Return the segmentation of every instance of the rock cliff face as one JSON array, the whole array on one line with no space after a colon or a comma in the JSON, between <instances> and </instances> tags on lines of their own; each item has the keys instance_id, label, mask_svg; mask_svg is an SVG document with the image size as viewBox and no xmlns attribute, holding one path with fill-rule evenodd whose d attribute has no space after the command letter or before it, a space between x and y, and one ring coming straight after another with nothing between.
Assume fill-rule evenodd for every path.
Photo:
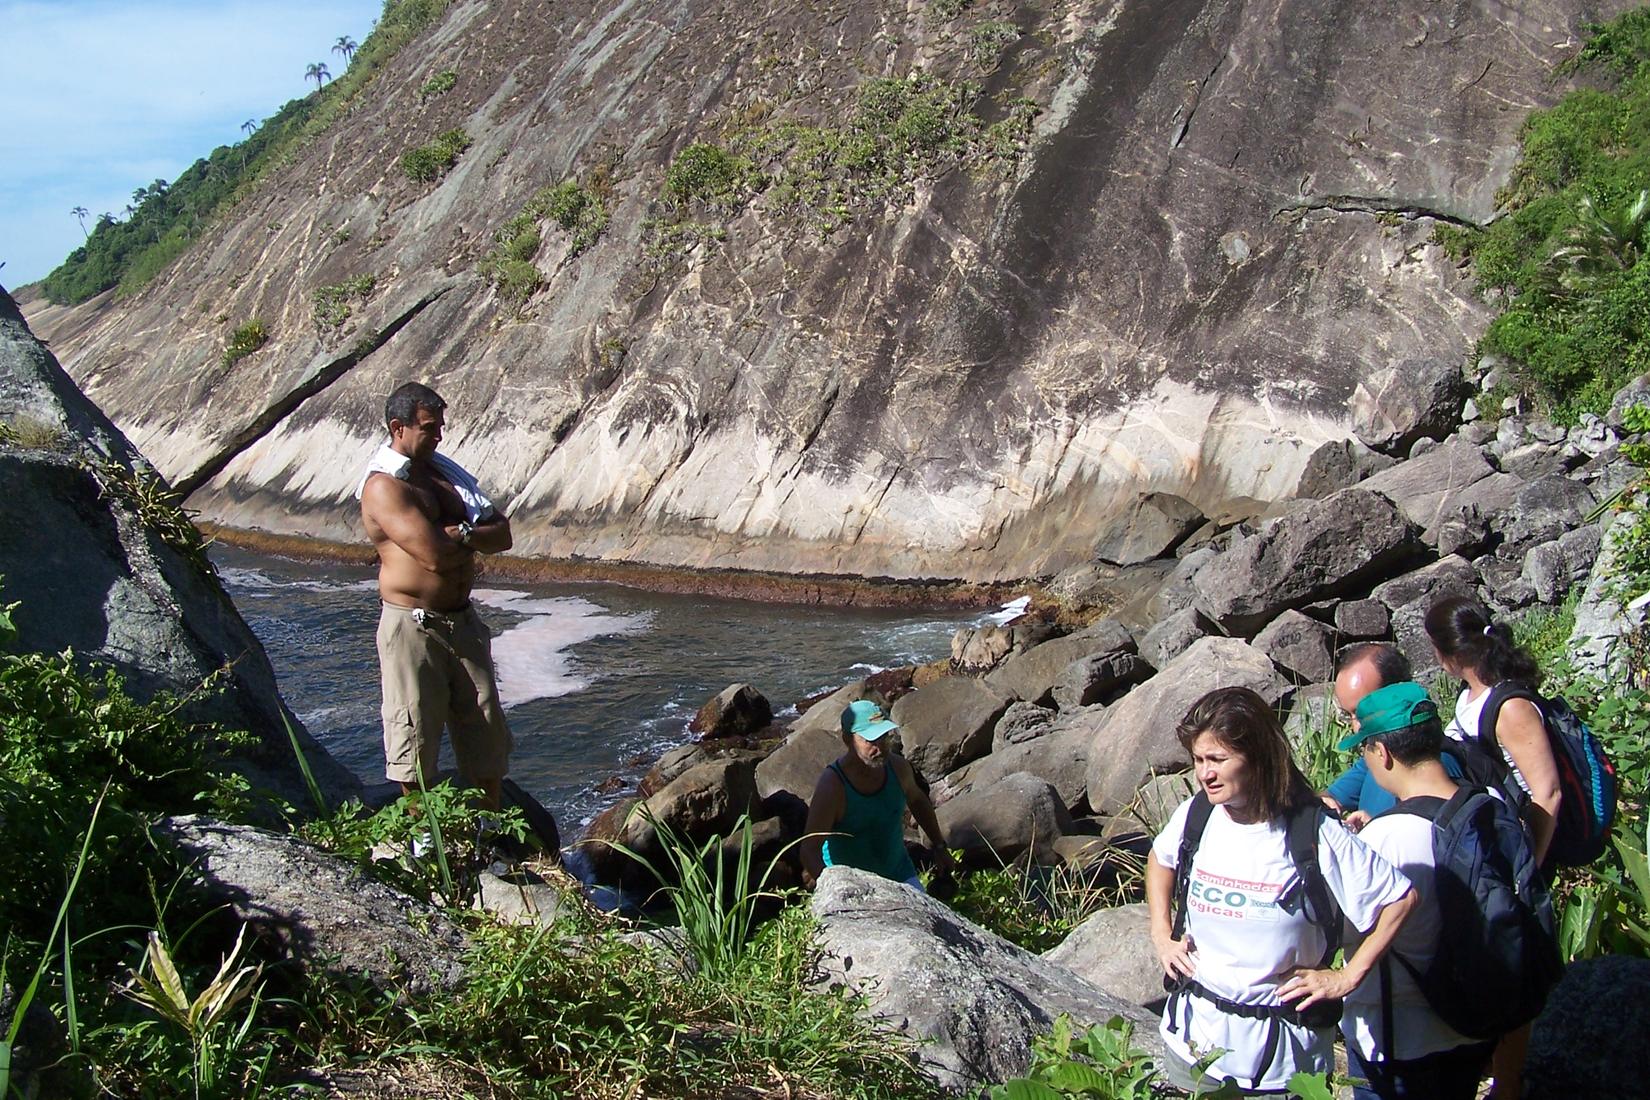
<instances>
[{"instance_id":1,"label":"rock cliff face","mask_svg":"<svg viewBox=\"0 0 1650 1100\"><path fill-rule=\"evenodd\" d=\"M382 396L407 377L428 380L450 400L448 449L509 502L520 552L710 566L984 580L1047 573L1086 558L1146 491L1173 494L1218 517L1291 495L1318 444L1356 434L1379 445L1426 427L1406 406L1454 377L1484 319L1431 230L1489 219L1526 111L1553 98L1552 67L1574 48L1580 26L1622 6L1573 0L1323 3L1306 0L1139 0L943 3L460 2L393 61L344 118L261 185L172 269L135 297L31 314L84 388L211 521L296 534L358 540L351 490L379 437ZM853 158L808 153L793 122L865 140L868 81L919 72L942 91L969 80L976 126L948 107L915 122L928 153L819 197L820 176ZM604 201L611 223L586 251L547 217L534 263L542 284L518 309L477 269L499 230L539 189L573 177ZM690 142L716 142L749 159L754 170L716 202L663 199L666 167ZM457 126L474 142L437 183L412 183L397 164L402 152ZM342 324L317 319L316 291L372 275ZM230 330L256 317L270 328L269 345L227 367L221 356ZM1039 109L1022 136L1012 122L1022 96ZM457 74L446 95L420 94L434 73Z\"/></svg>"}]
</instances>

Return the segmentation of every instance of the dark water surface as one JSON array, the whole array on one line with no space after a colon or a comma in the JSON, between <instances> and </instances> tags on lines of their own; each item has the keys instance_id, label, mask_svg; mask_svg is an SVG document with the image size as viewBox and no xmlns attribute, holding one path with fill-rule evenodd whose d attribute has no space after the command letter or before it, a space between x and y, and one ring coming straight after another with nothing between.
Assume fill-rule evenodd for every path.
<instances>
[{"instance_id":1,"label":"dark water surface","mask_svg":"<svg viewBox=\"0 0 1650 1100\"><path fill-rule=\"evenodd\" d=\"M617 774L631 786L661 752L690 739L685 727L703 701L732 682L750 681L784 714L797 699L888 667L924 662L947 654L955 627L989 616L954 612L921 613L793 606L644 592L611 586L510 584L476 590L475 599L495 634L493 648L516 745L511 776L553 811L569 836L624 792L600 793L597 785ZM212 551L229 592L268 652L289 704L335 757L370 783L383 781L375 637L378 609L374 570L297 562L219 546Z\"/></svg>"}]
</instances>

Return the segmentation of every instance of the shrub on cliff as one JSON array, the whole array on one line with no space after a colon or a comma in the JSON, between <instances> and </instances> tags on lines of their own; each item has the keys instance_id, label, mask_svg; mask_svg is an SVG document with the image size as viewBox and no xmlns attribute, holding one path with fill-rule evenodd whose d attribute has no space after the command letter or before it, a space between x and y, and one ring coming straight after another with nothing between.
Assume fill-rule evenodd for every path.
<instances>
[{"instance_id":1,"label":"shrub on cliff","mask_svg":"<svg viewBox=\"0 0 1650 1100\"><path fill-rule=\"evenodd\" d=\"M417 182L430 182L445 174L456 162L459 156L471 146L472 140L462 129L454 128L443 133L431 141L403 152L400 162L403 172L410 181Z\"/></svg>"},{"instance_id":2,"label":"shrub on cliff","mask_svg":"<svg viewBox=\"0 0 1650 1100\"><path fill-rule=\"evenodd\" d=\"M1650 268L1642 263L1650 205L1639 200L1650 183L1650 9L1639 9L1590 30L1590 37L1569 68L1609 82L1610 87L1577 89L1549 110L1532 113L1524 126L1522 154L1507 186L1498 197L1504 215L1482 230L1443 230L1439 236L1455 254L1470 258L1479 289L1503 306L1481 341L1481 351L1510 359L1518 388L1562 421L1572 422L1583 412L1602 412L1623 382L1650 369Z\"/></svg>"}]
</instances>

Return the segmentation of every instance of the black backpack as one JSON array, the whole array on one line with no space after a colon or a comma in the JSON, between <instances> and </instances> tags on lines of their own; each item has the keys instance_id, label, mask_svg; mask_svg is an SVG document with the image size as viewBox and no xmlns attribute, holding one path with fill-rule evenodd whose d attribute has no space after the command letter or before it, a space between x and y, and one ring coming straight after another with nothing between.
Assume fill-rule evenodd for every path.
<instances>
[{"instance_id":1,"label":"black backpack","mask_svg":"<svg viewBox=\"0 0 1650 1100\"><path fill-rule=\"evenodd\" d=\"M1546 859L1561 866L1585 866L1605 852L1617 810L1616 772L1595 735L1562 698L1548 699L1525 685L1508 681L1492 686L1479 722L1479 738L1498 763L1504 763L1494 728L1501 708L1510 699L1527 699L1540 710L1559 777L1562 796L1558 816Z\"/></svg>"},{"instance_id":2,"label":"black backpack","mask_svg":"<svg viewBox=\"0 0 1650 1100\"><path fill-rule=\"evenodd\" d=\"M1440 936L1431 966L1422 972L1396 952L1389 953L1410 972L1431 1007L1452 1029L1474 1040L1492 1040L1534 1019L1562 971L1551 901L1518 816L1508 805L1481 788L1463 785L1448 801L1434 797L1407 798L1382 814L1408 813L1431 820L1435 873L1434 896L1440 912ZM1383 1033L1389 1043L1392 1032L1388 961L1382 960Z\"/></svg>"},{"instance_id":3,"label":"black backpack","mask_svg":"<svg viewBox=\"0 0 1650 1100\"><path fill-rule=\"evenodd\" d=\"M1317 968L1329 967L1341 945L1342 915L1324 878L1318 858L1318 828L1328 810L1315 798L1288 811L1285 844L1298 877L1277 899L1278 906L1292 913L1304 904L1307 919L1323 932L1327 948ZM1187 1023L1192 1003L1184 994L1191 993L1217 1006L1222 1012L1269 1021L1267 1039L1253 1075L1254 1088L1271 1064L1284 1039L1280 1023L1287 1021L1320 1030L1336 1026L1342 1014L1341 1001L1320 1001L1302 1013L1288 1006L1242 1004L1219 997L1194 980L1164 977L1164 987L1170 994L1165 1012L1172 1032ZM1180 940L1185 934L1192 862L1214 807L1201 789L1193 795L1180 842L1173 889L1173 939Z\"/></svg>"}]
</instances>

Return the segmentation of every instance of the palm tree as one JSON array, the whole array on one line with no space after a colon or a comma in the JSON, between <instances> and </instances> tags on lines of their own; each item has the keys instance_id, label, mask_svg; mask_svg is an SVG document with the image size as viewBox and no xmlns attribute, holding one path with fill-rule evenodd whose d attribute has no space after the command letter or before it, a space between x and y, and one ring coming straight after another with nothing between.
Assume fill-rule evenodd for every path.
<instances>
[{"instance_id":1,"label":"palm tree","mask_svg":"<svg viewBox=\"0 0 1650 1100\"><path fill-rule=\"evenodd\" d=\"M1577 291L1586 289L1603 276L1628 270L1637 263L1642 253L1646 232L1650 227L1650 190L1642 190L1617 208L1602 208L1589 196L1583 196L1578 203L1579 222L1567 231L1564 245L1554 250L1549 258L1549 269L1564 290Z\"/></svg>"},{"instance_id":2,"label":"palm tree","mask_svg":"<svg viewBox=\"0 0 1650 1100\"><path fill-rule=\"evenodd\" d=\"M338 38L332 48L332 52L340 54L345 58L347 67L359 45L355 41L346 35Z\"/></svg>"},{"instance_id":3,"label":"palm tree","mask_svg":"<svg viewBox=\"0 0 1650 1100\"><path fill-rule=\"evenodd\" d=\"M240 128L248 137L261 127L261 123L254 119L249 119L242 123Z\"/></svg>"},{"instance_id":4,"label":"palm tree","mask_svg":"<svg viewBox=\"0 0 1650 1100\"><path fill-rule=\"evenodd\" d=\"M315 79L318 91L325 80L330 79L330 75L324 63L310 63L307 68L305 74L305 79Z\"/></svg>"},{"instance_id":5,"label":"palm tree","mask_svg":"<svg viewBox=\"0 0 1650 1100\"><path fill-rule=\"evenodd\" d=\"M83 206L76 205L71 212L72 216L76 217L83 232L83 236L89 236L85 226L85 218L91 213Z\"/></svg>"}]
</instances>

